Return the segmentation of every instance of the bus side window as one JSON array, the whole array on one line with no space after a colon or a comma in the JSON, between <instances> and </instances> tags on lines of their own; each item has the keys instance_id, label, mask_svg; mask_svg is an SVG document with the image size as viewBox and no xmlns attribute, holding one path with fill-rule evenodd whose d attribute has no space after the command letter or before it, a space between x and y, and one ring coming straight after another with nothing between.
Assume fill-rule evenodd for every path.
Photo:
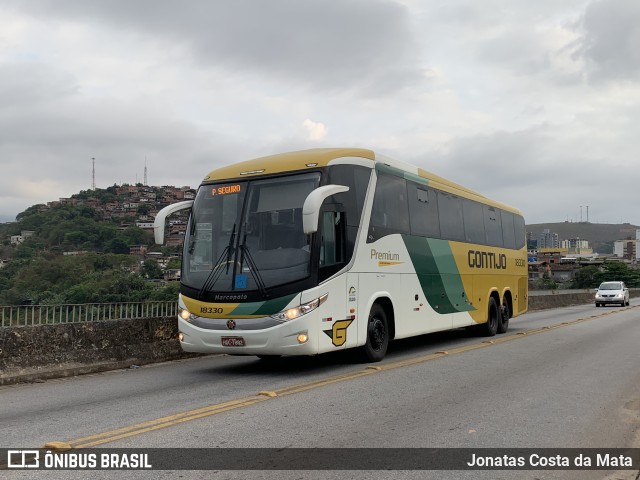
<instances>
[{"instance_id":1,"label":"bus side window","mask_svg":"<svg viewBox=\"0 0 640 480\"><path fill-rule=\"evenodd\" d=\"M484 205L483 209L484 217L484 222L487 240L487 244L493 246L502 247L503 245L502 223L500 213L496 208Z\"/></svg>"},{"instance_id":2,"label":"bus side window","mask_svg":"<svg viewBox=\"0 0 640 480\"><path fill-rule=\"evenodd\" d=\"M410 230L406 180L402 178L380 173L379 172L372 209L368 236L366 242L373 242L384 236L394 234L409 234Z\"/></svg>"},{"instance_id":3,"label":"bus side window","mask_svg":"<svg viewBox=\"0 0 640 480\"><path fill-rule=\"evenodd\" d=\"M438 198L439 215L442 238L444 239L458 241L465 241L464 220L463 221L462 201L460 197L444 192L438 191Z\"/></svg>"},{"instance_id":4,"label":"bus side window","mask_svg":"<svg viewBox=\"0 0 640 480\"><path fill-rule=\"evenodd\" d=\"M516 249L516 241L514 227L514 216L511 212L501 211L502 217L503 237L504 243L504 247L512 249Z\"/></svg>"},{"instance_id":5,"label":"bus side window","mask_svg":"<svg viewBox=\"0 0 640 480\"><path fill-rule=\"evenodd\" d=\"M479 244L486 244L486 236L483 218L482 204L469 200L464 199L463 202L463 212L465 237L467 242Z\"/></svg>"},{"instance_id":6,"label":"bus side window","mask_svg":"<svg viewBox=\"0 0 640 480\"><path fill-rule=\"evenodd\" d=\"M440 238L440 227L438 215L437 193L432 189L414 182L409 181L407 184L409 199L409 208L411 228L411 234L418 236L436 238Z\"/></svg>"},{"instance_id":7,"label":"bus side window","mask_svg":"<svg viewBox=\"0 0 640 480\"><path fill-rule=\"evenodd\" d=\"M525 226L525 222L522 216L518 215L514 215L515 240L516 248L519 249L525 245L526 241Z\"/></svg>"},{"instance_id":8,"label":"bus side window","mask_svg":"<svg viewBox=\"0 0 640 480\"><path fill-rule=\"evenodd\" d=\"M345 252L346 250L346 224L344 212L334 211L326 211L322 213L321 224L321 233L319 259L319 280L321 281L329 277L342 268L346 262Z\"/></svg>"}]
</instances>

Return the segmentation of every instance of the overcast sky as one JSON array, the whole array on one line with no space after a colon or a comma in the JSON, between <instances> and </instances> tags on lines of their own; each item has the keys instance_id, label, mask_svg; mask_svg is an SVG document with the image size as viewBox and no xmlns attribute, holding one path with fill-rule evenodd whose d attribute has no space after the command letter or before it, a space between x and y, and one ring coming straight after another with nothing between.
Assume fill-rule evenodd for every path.
<instances>
[{"instance_id":1,"label":"overcast sky","mask_svg":"<svg viewBox=\"0 0 640 480\"><path fill-rule=\"evenodd\" d=\"M278 152L326 146L365 147L414 164L521 209L528 223L587 220L587 204L590 222L640 224L640 1L636 0L205 0L178 1L152 0L3 0L0 4L0 221L11 221L25 208L91 188L93 157L97 187L143 181L146 160L149 185L197 186L208 171L229 163Z\"/></svg>"}]
</instances>

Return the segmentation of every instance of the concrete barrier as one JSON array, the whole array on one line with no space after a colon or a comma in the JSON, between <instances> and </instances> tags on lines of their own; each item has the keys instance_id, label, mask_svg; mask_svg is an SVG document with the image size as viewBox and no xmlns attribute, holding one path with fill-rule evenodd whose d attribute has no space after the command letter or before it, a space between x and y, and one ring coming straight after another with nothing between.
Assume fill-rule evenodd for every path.
<instances>
[{"instance_id":1,"label":"concrete barrier","mask_svg":"<svg viewBox=\"0 0 640 480\"><path fill-rule=\"evenodd\" d=\"M563 307L590 303L594 303L595 289L587 289L583 290L559 290L529 291L529 302L528 300L529 311ZM640 289L630 289L630 297L640 297Z\"/></svg>"},{"instance_id":2,"label":"concrete barrier","mask_svg":"<svg viewBox=\"0 0 640 480\"><path fill-rule=\"evenodd\" d=\"M29 382L123 368L195 356L183 352L177 339L177 322L175 317L122 320L118 320L25 327L0 328L0 385L22 382Z\"/></svg>"},{"instance_id":3,"label":"concrete barrier","mask_svg":"<svg viewBox=\"0 0 640 480\"><path fill-rule=\"evenodd\" d=\"M0 385L24 382L42 381L48 379L138 366L146 364L192 357L197 355L184 353L179 346L176 317L121 320L113 320L82 323L0 328ZM558 290L542 292L531 291L529 297L529 311L591 303L595 300L593 290L571 291ZM640 289L630 289L631 297L640 297Z\"/></svg>"}]
</instances>

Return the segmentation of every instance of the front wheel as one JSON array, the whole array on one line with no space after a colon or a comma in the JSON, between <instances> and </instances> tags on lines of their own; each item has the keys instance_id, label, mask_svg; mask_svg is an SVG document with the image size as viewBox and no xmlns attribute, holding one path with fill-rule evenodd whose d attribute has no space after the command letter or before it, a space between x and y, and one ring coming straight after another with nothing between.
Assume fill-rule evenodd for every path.
<instances>
[{"instance_id":1,"label":"front wheel","mask_svg":"<svg viewBox=\"0 0 640 480\"><path fill-rule=\"evenodd\" d=\"M361 348L365 361L378 362L382 360L386 354L389 341L389 332L386 311L378 304L374 304L369 314L367 328L367 339L365 345Z\"/></svg>"}]
</instances>

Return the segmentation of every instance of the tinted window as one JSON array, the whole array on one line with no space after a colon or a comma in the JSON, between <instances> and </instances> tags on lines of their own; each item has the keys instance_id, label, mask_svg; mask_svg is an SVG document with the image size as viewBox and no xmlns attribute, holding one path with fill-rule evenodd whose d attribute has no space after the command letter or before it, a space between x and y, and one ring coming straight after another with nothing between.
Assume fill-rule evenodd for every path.
<instances>
[{"instance_id":1,"label":"tinted window","mask_svg":"<svg viewBox=\"0 0 640 480\"><path fill-rule=\"evenodd\" d=\"M500 211L491 206L483 206L484 222L487 242L488 245L503 247L502 224Z\"/></svg>"},{"instance_id":2,"label":"tinted window","mask_svg":"<svg viewBox=\"0 0 640 480\"><path fill-rule=\"evenodd\" d=\"M407 182L408 195L409 199L409 208L411 231L412 235L440 238L440 228L438 214L438 207L436 191L427 187L411 182Z\"/></svg>"},{"instance_id":3,"label":"tinted window","mask_svg":"<svg viewBox=\"0 0 640 480\"><path fill-rule=\"evenodd\" d=\"M386 235L397 233L409 233L409 215L408 210L406 180L401 178L385 174L378 173L378 177L372 210L368 238L369 242L374 241Z\"/></svg>"},{"instance_id":4,"label":"tinted window","mask_svg":"<svg viewBox=\"0 0 640 480\"><path fill-rule=\"evenodd\" d=\"M464 200L463 203L463 213L465 237L467 242L485 244L486 242L482 205L474 201Z\"/></svg>"},{"instance_id":5,"label":"tinted window","mask_svg":"<svg viewBox=\"0 0 640 480\"><path fill-rule=\"evenodd\" d=\"M514 218L515 240L516 248L522 248L525 244L526 239L525 234L525 222L523 217L519 215L515 215Z\"/></svg>"},{"instance_id":6,"label":"tinted window","mask_svg":"<svg viewBox=\"0 0 640 480\"><path fill-rule=\"evenodd\" d=\"M440 226L442 238L451 240L464 241L465 239L462 206L462 202L459 197L443 192L438 192L438 203Z\"/></svg>"},{"instance_id":7,"label":"tinted window","mask_svg":"<svg viewBox=\"0 0 640 480\"><path fill-rule=\"evenodd\" d=\"M329 176L328 183L347 186L349 187L349 191L341 193L331 197L326 203L330 203L331 200L340 204L345 214L346 226L345 230L346 234L346 244L345 261L347 262L351 259L359 226L360 226L363 207L368 186L372 170L366 167L350 165L336 165L329 168Z\"/></svg>"},{"instance_id":8,"label":"tinted window","mask_svg":"<svg viewBox=\"0 0 640 480\"><path fill-rule=\"evenodd\" d=\"M502 211L502 219L503 233L504 247L514 249L516 248L515 236L514 227L514 216L511 212Z\"/></svg>"}]
</instances>

